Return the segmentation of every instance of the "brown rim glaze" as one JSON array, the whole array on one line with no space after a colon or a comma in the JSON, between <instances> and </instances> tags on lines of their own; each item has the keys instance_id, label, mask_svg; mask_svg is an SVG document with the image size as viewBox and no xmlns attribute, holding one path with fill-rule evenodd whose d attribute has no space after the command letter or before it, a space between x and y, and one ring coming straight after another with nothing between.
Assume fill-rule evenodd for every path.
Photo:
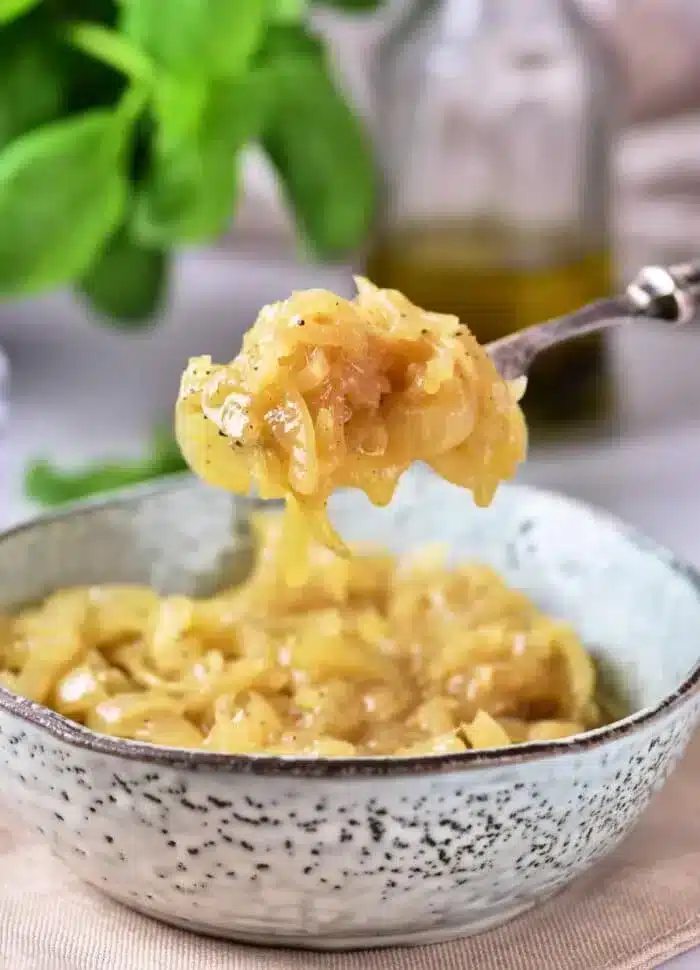
<instances>
[{"instance_id":1,"label":"brown rim glaze","mask_svg":"<svg viewBox=\"0 0 700 970\"><path fill-rule=\"evenodd\" d=\"M527 743L506 748L471 750L456 754L406 757L305 758L300 756L254 755L233 755L152 745L98 734L41 705L19 696L0 686L0 709L72 747L140 763L194 771L211 771L233 774L327 778L396 777L439 774L513 765L578 753L604 746L644 728L686 703L700 688L700 659L680 686L654 706L635 713L621 720L570 739ZM28 521L0 534L0 542L14 535L39 527L44 523L88 514L102 507L130 507L151 495L175 491L193 479L190 475L174 475L171 480L138 487L110 497L101 497ZM519 485L507 485L520 491L544 493L578 507L615 528L641 550L658 558L672 571L686 579L700 598L700 571L680 560L663 547L646 538L616 518L589 505L545 490Z\"/></svg>"}]
</instances>

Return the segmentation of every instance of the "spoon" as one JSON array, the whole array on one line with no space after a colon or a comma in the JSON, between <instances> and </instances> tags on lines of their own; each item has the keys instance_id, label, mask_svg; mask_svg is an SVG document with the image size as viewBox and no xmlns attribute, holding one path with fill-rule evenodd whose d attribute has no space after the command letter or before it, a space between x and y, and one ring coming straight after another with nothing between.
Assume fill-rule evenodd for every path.
<instances>
[{"instance_id":1,"label":"spoon","mask_svg":"<svg viewBox=\"0 0 700 970\"><path fill-rule=\"evenodd\" d=\"M528 328L488 344L486 348L501 376L509 381L525 377L535 358L543 351L557 344L628 322L633 318L657 319L680 325L689 323L700 317L700 262L677 265L669 268L654 266L644 267L622 295L593 302L574 312Z\"/></svg>"}]
</instances>

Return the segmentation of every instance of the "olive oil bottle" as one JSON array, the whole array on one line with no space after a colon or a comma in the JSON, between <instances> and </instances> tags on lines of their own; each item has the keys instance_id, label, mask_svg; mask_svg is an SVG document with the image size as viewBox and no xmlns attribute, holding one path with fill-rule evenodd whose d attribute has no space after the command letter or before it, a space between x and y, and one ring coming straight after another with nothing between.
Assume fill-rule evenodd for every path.
<instances>
[{"instance_id":1,"label":"olive oil bottle","mask_svg":"<svg viewBox=\"0 0 700 970\"><path fill-rule=\"evenodd\" d=\"M377 134L386 174L385 206L368 256L367 275L379 285L400 289L415 302L429 309L458 315L483 343L566 312L611 292L614 274L609 224L613 119L609 70L591 27L578 15L574 0L489 0L480 4L457 0L436 0L418 4L389 38L379 57ZM533 367L523 406L535 431L589 424L609 414L613 401L612 373L605 340L597 335L548 352Z\"/></svg>"}]
</instances>

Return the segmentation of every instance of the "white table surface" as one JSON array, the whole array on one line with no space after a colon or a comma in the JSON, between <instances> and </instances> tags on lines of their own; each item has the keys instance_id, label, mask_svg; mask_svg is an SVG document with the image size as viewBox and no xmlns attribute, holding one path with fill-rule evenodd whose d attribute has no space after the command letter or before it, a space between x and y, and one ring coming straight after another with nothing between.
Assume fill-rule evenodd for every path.
<instances>
[{"instance_id":1,"label":"white table surface","mask_svg":"<svg viewBox=\"0 0 700 970\"><path fill-rule=\"evenodd\" d=\"M166 325L148 334L130 338L81 322L69 300L59 298L0 310L0 340L11 356L11 402L9 426L4 442L0 436L0 528L20 521L34 512L22 497L21 474L27 459L42 454L66 464L112 455L132 455L141 447L154 423L169 414L183 363L189 354L205 351L226 360L235 352L241 334L262 302L282 296L292 288L319 284L348 289L348 274L243 265L191 258L184 260L173 308ZM624 389L619 431L596 444L572 446L534 455L522 478L584 498L625 517L679 553L700 564L700 364L700 335L673 333L646 327L627 328L617 341L616 352ZM700 949L667 964L665 970L700 970ZM2 474L8 495L2 497Z\"/></svg>"}]
</instances>

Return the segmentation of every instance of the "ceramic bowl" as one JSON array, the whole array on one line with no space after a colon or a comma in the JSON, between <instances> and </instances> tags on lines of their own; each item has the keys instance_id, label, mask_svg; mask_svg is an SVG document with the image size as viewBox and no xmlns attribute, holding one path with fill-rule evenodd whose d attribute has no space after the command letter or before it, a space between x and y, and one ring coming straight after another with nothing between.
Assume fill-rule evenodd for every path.
<instances>
[{"instance_id":1,"label":"ceramic bowl","mask_svg":"<svg viewBox=\"0 0 700 970\"><path fill-rule=\"evenodd\" d=\"M573 622L609 677L624 687L634 713L620 722L570 740L435 757L334 760L223 755L162 748L99 736L0 688L0 792L82 879L130 907L180 927L256 943L334 949L431 942L484 930L522 913L572 881L622 840L679 761L700 714L700 581L696 573L605 515L556 495L517 486L503 488L490 510L476 510L465 492L423 474L407 476L390 508L378 511L356 494L339 495L332 511L346 537L377 540L398 552L435 539L445 539L457 560L485 560L549 611ZM107 581L148 582L168 592L210 593L224 576L244 569L249 557L245 506L186 478L22 526L0 538L0 597L5 608L35 599L59 586Z\"/></svg>"}]
</instances>

